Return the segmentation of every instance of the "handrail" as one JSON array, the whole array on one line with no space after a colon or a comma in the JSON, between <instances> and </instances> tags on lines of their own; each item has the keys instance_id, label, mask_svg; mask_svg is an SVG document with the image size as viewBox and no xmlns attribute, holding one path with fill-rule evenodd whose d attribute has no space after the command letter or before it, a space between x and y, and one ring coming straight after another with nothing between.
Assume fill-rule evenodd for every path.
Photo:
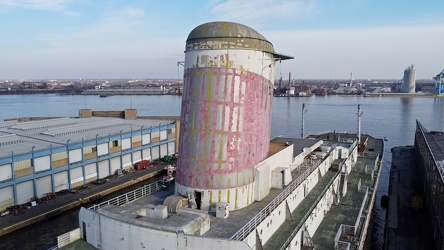
<instances>
[{"instance_id":1,"label":"handrail","mask_svg":"<svg viewBox=\"0 0 444 250\"><path fill-rule=\"evenodd\" d=\"M323 162L321 161L317 162L316 161L316 165L311 166L307 169L299 176L286 188L266 206L255 216L246 224L233 235L230 240L240 241L246 238L251 232L255 230L260 223L265 220L265 218L293 192L312 172Z\"/></svg>"},{"instance_id":2,"label":"handrail","mask_svg":"<svg viewBox=\"0 0 444 250\"><path fill-rule=\"evenodd\" d=\"M330 187L336 178L337 178L341 171L341 169L339 169L336 173L334 177L332 178L318 197L313 204L308 210L304 216L300 221L299 223L284 243L280 249L281 250L282 250L286 249L298 232L302 227L305 222L311 214L312 212L316 207L322 198L324 198L325 193L330 189Z\"/></svg>"},{"instance_id":3,"label":"handrail","mask_svg":"<svg viewBox=\"0 0 444 250\"><path fill-rule=\"evenodd\" d=\"M151 194L160 190L162 186L163 182L162 178L161 180L156 181L145 185L141 187L134 190L113 198L111 199L98 204L94 204L94 205L88 208L89 209L95 211L98 209L108 205L114 205L121 206Z\"/></svg>"},{"instance_id":4,"label":"handrail","mask_svg":"<svg viewBox=\"0 0 444 250\"><path fill-rule=\"evenodd\" d=\"M290 245L291 241L295 236L307 219L309 214L313 211L315 207L319 202L320 200L325 194L329 189L333 182L341 172L342 168L340 167L335 175L324 189L310 208L304 217L290 235L280 249L280 250L284 250L285 249ZM354 152L353 151L357 145L356 140L350 152ZM351 153L347 158L351 157Z\"/></svg>"},{"instance_id":5,"label":"handrail","mask_svg":"<svg viewBox=\"0 0 444 250\"><path fill-rule=\"evenodd\" d=\"M113 198L104 202L97 204L95 204L87 209L91 210L96 211L100 208L104 207L108 205L114 205L121 206L132 202L143 197L151 194L160 190L163 183L163 179L147 184L141 187L134 190ZM60 240L64 241L69 240L73 233L79 233L81 228L77 228L58 237L58 245L52 247L47 250L59 249L64 243L60 242ZM174 182L174 180L171 181Z\"/></svg>"}]
</instances>

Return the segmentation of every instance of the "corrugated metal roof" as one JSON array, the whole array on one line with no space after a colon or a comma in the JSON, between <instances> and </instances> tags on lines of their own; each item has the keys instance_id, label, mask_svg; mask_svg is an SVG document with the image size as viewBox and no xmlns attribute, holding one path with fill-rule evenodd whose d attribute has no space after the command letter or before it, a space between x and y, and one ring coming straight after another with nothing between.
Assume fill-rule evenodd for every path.
<instances>
[{"instance_id":1,"label":"corrugated metal roof","mask_svg":"<svg viewBox=\"0 0 444 250\"><path fill-rule=\"evenodd\" d=\"M32 148L35 151L64 146L69 140L69 144L78 143L82 141L89 141L102 138L127 133L131 131L138 131L152 127L154 131L160 124L164 125L174 122L173 120L154 120L146 119L128 120L116 118L92 117L90 118L64 118L25 122L0 122L0 158L9 157L13 154L15 155L32 152Z\"/></svg>"},{"instance_id":2,"label":"corrugated metal roof","mask_svg":"<svg viewBox=\"0 0 444 250\"><path fill-rule=\"evenodd\" d=\"M26 131L30 130L43 129L55 127L59 127L78 124L77 123L77 121L71 119L67 117L65 118L51 119L26 122L17 122L13 125L7 128L12 129Z\"/></svg>"},{"instance_id":3,"label":"corrugated metal roof","mask_svg":"<svg viewBox=\"0 0 444 250\"><path fill-rule=\"evenodd\" d=\"M83 124L77 125L78 124L76 123L72 123L76 125L70 125L62 127L50 129L45 130L47 131L42 132L42 134L52 136L61 136L65 135L82 133L96 131L118 126L120 125L124 125L126 121L119 119L108 120L94 122Z\"/></svg>"}]
</instances>

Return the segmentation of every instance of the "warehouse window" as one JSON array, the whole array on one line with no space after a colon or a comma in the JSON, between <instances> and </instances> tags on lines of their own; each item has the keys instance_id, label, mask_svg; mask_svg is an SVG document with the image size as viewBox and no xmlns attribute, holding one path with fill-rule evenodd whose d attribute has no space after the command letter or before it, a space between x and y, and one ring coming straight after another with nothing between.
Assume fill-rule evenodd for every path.
<instances>
[{"instance_id":1,"label":"warehouse window","mask_svg":"<svg viewBox=\"0 0 444 250\"><path fill-rule=\"evenodd\" d=\"M118 141L116 140L112 142L112 147L117 147L118 145Z\"/></svg>"}]
</instances>

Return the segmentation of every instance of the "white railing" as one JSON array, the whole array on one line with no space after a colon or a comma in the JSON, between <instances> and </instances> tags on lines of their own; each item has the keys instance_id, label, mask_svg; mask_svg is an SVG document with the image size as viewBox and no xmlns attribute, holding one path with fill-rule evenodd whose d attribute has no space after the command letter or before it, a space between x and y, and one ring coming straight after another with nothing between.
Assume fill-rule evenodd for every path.
<instances>
[{"instance_id":1,"label":"white railing","mask_svg":"<svg viewBox=\"0 0 444 250\"><path fill-rule=\"evenodd\" d=\"M355 235L355 233L356 227L348 225L342 224L342 232L341 230L342 235L347 235L351 236Z\"/></svg>"},{"instance_id":2,"label":"white railing","mask_svg":"<svg viewBox=\"0 0 444 250\"><path fill-rule=\"evenodd\" d=\"M330 187L339 174L342 170L341 166L340 165L338 171L335 175L330 181L316 200L300 222L296 227L291 234L283 244L280 250L284 250L285 249L290 245L291 241L296 235L297 233L308 218L311 213L320 201L324 196L326 192L330 189ZM339 241L339 240L334 243L338 242L341 247L337 249L346 250L350 249L350 244L346 242ZM357 146L357 140L352 144L351 149L352 147L351 153ZM353 155L351 154L347 157L349 158ZM349 229L345 225L344 228ZM343 247L344 244L347 247Z\"/></svg>"},{"instance_id":3,"label":"white railing","mask_svg":"<svg viewBox=\"0 0 444 250\"><path fill-rule=\"evenodd\" d=\"M370 165L366 165L365 168L365 174L369 174L373 171L374 167L375 166Z\"/></svg>"},{"instance_id":4,"label":"white railing","mask_svg":"<svg viewBox=\"0 0 444 250\"><path fill-rule=\"evenodd\" d=\"M364 186L363 186L359 188L359 192L365 191L365 193L359 212L355 222L354 226L353 226L342 224L341 225L338 230L334 239L335 249L347 249L345 248L339 248L339 242L345 242L339 240L342 235L352 236L352 237L356 236L357 232L365 206L367 202L369 192L369 188Z\"/></svg>"},{"instance_id":5,"label":"white railing","mask_svg":"<svg viewBox=\"0 0 444 250\"><path fill-rule=\"evenodd\" d=\"M349 250L351 245L349 242L339 241L338 241L336 245L335 243L335 250Z\"/></svg>"},{"instance_id":6,"label":"white railing","mask_svg":"<svg viewBox=\"0 0 444 250\"><path fill-rule=\"evenodd\" d=\"M280 250L284 250L285 249L290 245L291 241L296 235L306 221L312 213L312 212L316 207L320 201L324 198L326 193L329 191L331 186L341 171L341 169L339 169L336 173L335 175L329 182L321 193L313 203L312 205L307 211L304 216L300 221L299 223L294 229L290 235L280 248Z\"/></svg>"},{"instance_id":7,"label":"white railing","mask_svg":"<svg viewBox=\"0 0 444 250\"><path fill-rule=\"evenodd\" d=\"M95 211L99 209L108 205L114 205L121 206L134 201L143 197L151 194L160 190L163 184L163 180L159 180L148 184L129 192L106 201L98 204L94 204L94 205L88 208L89 209ZM71 243L79 239L80 239L80 227L57 237L58 241L57 246L52 247L47 250L58 249Z\"/></svg>"},{"instance_id":8,"label":"white railing","mask_svg":"<svg viewBox=\"0 0 444 250\"><path fill-rule=\"evenodd\" d=\"M356 220L355 224L354 228L355 226L354 236L356 233L356 231L359 225L360 221L362 215L368 199L369 189L368 187L362 187L365 188L365 194L360 208L359 213Z\"/></svg>"},{"instance_id":9,"label":"white railing","mask_svg":"<svg viewBox=\"0 0 444 250\"><path fill-rule=\"evenodd\" d=\"M73 230L61 235L57 237L57 247L56 249L62 248L63 247L80 239L80 228L77 228Z\"/></svg>"},{"instance_id":10,"label":"white railing","mask_svg":"<svg viewBox=\"0 0 444 250\"><path fill-rule=\"evenodd\" d=\"M338 230L334 239L334 249L337 250L349 250L351 245L349 242L341 241L340 238L342 235L342 234L346 233L352 229L348 228L350 227L343 224L341 224Z\"/></svg>"},{"instance_id":11,"label":"white railing","mask_svg":"<svg viewBox=\"0 0 444 250\"><path fill-rule=\"evenodd\" d=\"M89 209L95 211L100 208L105 206L112 205L121 206L134 201L141 198L151 194L160 190L162 186L164 180L160 180L155 182L147 184L141 187L129 192L111 199L104 202L97 204L95 204L91 207L87 209Z\"/></svg>"},{"instance_id":12,"label":"white railing","mask_svg":"<svg viewBox=\"0 0 444 250\"><path fill-rule=\"evenodd\" d=\"M281 204L310 174L323 162L320 161L315 163L317 164L309 167L299 176L286 188L256 215L230 238L232 240L241 241L245 239L250 233L254 231L261 222L265 220L265 218Z\"/></svg>"},{"instance_id":13,"label":"white railing","mask_svg":"<svg viewBox=\"0 0 444 250\"><path fill-rule=\"evenodd\" d=\"M337 232L334 239L335 249L338 249L337 246L338 243L342 234L342 230L343 224L341 224L338 230L337 231Z\"/></svg>"}]
</instances>

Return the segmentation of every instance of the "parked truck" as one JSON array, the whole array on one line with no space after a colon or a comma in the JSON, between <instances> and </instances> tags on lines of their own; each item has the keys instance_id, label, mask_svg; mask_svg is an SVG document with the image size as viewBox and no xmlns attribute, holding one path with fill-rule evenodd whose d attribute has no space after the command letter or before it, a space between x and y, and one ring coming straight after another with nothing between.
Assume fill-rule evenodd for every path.
<instances>
[{"instance_id":1,"label":"parked truck","mask_svg":"<svg viewBox=\"0 0 444 250\"><path fill-rule=\"evenodd\" d=\"M151 163L150 160L141 160L143 161L136 162L134 165L134 169L136 170L140 170L145 169L149 167L150 167Z\"/></svg>"}]
</instances>

